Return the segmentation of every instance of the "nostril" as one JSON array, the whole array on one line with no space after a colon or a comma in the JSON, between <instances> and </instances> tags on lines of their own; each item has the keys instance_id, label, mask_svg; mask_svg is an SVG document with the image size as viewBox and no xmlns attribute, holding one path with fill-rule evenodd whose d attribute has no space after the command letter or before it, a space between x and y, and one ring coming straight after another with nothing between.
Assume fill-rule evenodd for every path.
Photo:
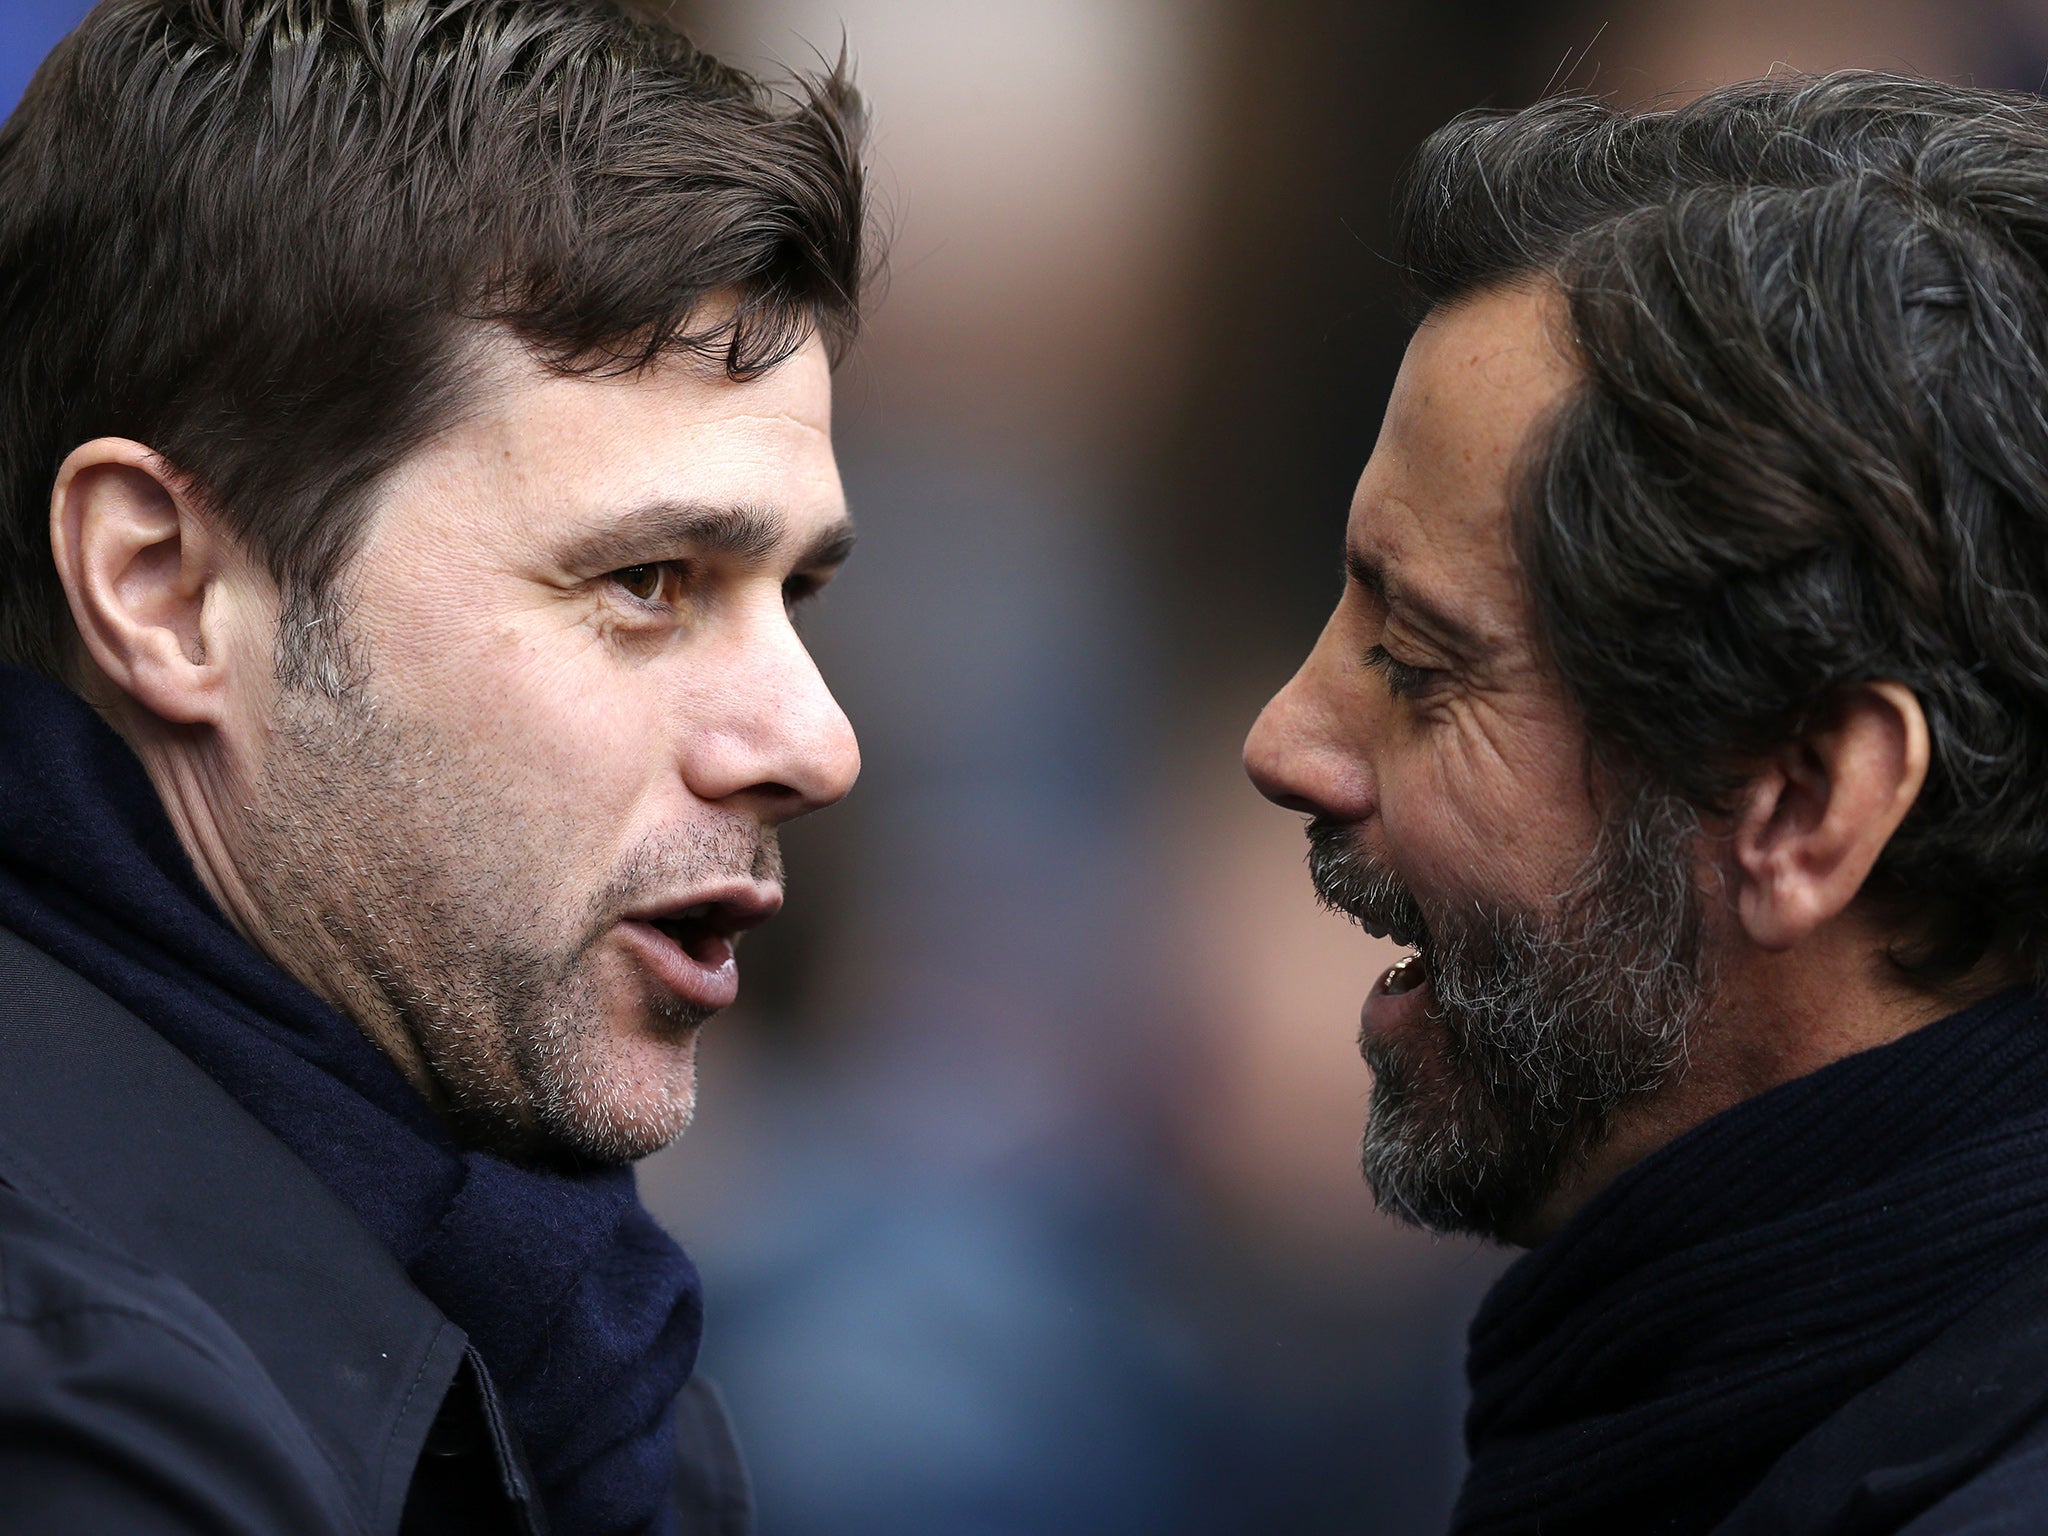
<instances>
[{"instance_id":1,"label":"nostril","mask_svg":"<svg viewBox=\"0 0 2048 1536\"><path fill-rule=\"evenodd\" d=\"M1317 747L1267 757L1248 750L1245 765L1250 780L1262 795L1277 805L1296 813L1354 822L1367 820L1377 810L1377 797L1368 765L1328 747Z\"/></svg>"},{"instance_id":2,"label":"nostril","mask_svg":"<svg viewBox=\"0 0 2048 1536\"><path fill-rule=\"evenodd\" d=\"M768 781L754 786L746 795L754 813L763 821L771 826L792 820L830 802L793 785L777 781Z\"/></svg>"},{"instance_id":3,"label":"nostril","mask_svg":"<svg viewBox=\"0 0 2048 1536\"><path fill-rule=\"evenodd\" d=\"M1261 793L1276 804L1291 811L1311 816L1321 814L1323 809L1315 802L1303 796L1279 791L1260 785Z\"/></svg>"}]
</instances>

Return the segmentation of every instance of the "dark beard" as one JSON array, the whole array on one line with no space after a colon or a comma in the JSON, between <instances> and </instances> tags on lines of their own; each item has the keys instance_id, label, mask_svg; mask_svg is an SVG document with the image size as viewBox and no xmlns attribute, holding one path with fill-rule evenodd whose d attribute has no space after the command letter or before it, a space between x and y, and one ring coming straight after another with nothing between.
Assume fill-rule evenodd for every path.
<instances>
[{"instance_id":1,"label":"dark beard","mask_svg":"<svg viewBox=\"0 0 2048 1536\"><path fill-rule=\"evenodd\" d=\"M1380 1208L1420 1227L1506 1238L1522 1230L1567 1171L1607 1138L1619 1107L1668 1085L1683 1075L1688 1040L1710 990L1702 962L1700 898L1690 869L1697 815L1673 796L1638 795L1609 822L1584 866L1562 894L1544 909L1524 912L1471 896L1454 903L1422 903L1389 868L1360 850L1350 826L1318 817L1309 824L1311 874L1321 901L1370 929L1417 947L1432 988L1429 1037L1373 1036L1363 1046L1374 1080L1363 1151L1364 1173Z\"/></svg>"}]
</instances>

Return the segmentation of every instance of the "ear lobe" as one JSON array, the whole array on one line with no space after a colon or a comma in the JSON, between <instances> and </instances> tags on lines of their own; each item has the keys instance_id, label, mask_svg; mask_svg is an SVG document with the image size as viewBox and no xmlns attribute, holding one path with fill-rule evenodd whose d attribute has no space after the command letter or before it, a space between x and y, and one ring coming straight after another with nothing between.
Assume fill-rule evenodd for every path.
<instances>
[{"instance_id":1,"label":"ear lobe","mask_svg":"<svg viewBox=\"0 0 2048 1536\"><path fill-rule=\"evenodd\" d=\"M1873 682L1846 689L1827 718L1758 770L1746 789L1733 832L1733 856L1740 873L1736 904L1738 921L1749 938L1764 949L1786 950L1851 906L1883 850L1917 798L1928 772L1930 745L1924 713L1912 691L1895 682Z\"/></svg>"},{"instance_id":2,"label":"ear lobe","mask_svg":"<svg viewBox=\"0 0 2048 1536\"><path fill-rule=\"evenodd\" d=\"M215 720L223 676L209 656L208 601L216 585L221 544L169 465L150 449L125 439L99 439L75 449L60 469L52 491L51 549L78 631L95 665L114 685L165 721L187 725Z\"/></svg>"}]
</instances>

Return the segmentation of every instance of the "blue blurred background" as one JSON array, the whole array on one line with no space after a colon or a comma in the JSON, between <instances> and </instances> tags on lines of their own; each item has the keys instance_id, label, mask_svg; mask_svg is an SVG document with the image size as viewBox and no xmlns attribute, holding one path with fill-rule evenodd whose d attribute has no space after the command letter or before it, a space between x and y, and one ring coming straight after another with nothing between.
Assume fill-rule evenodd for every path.
<instances>
[{"instance_id":1,"label":"blue blurred background","mask_svg":"<svg viewBox=\"0 0 2048 1536\"><path fill-rule=\"evenodd\" d=\"M1506 1255L1406 1232L1373 1213L1354 1166L1367 1082L1353 1046L1357 1001L1392 953L1313 908L1294 819L1257 801L1236 767L1242 732L1312 638L1337 587L1338 532L1406 332L1386 251L1391 187L1422 134L1464 107L1525 102L1560 81L1637 99L1790 66L1878 65L2037 90L2048 66L2048 4L1995 0L649 0L711 47L757 69L803 66L848 40L876 109L879 187L895 241L894 275L862 351L841 371L841 443L863 548L815 620L813 642L863 735L868 770L849 804L791 834L792 907L752 949L746 1000L707 1040L698 1126L643 1171L648 1200L698 1257L710 1295L706 1364L732 1397L760 1479L765 1536L1404 1536L1440 1530L1457 1478L1463 1325ZM0 0L0 89L10 101L83 4Z\"/></svg>"},{"instance_id":2,"label":"blue blurred background","mask_svg":"<svg viewBox=\"0 0 2048 1536\"><path fill-rule=\"evenodd\" d=\"M19 98L39 61L90 7L76 0L5 0L0 6L0 98L10 107Z\"/></svg>"}]
</instances>

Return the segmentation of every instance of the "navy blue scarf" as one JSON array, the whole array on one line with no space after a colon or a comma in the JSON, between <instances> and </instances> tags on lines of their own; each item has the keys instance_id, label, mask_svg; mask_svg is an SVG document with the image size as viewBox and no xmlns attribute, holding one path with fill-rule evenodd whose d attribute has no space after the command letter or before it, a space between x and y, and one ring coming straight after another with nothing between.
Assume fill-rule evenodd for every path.
<instances>
[{"instance_id":1,"label":"navy blue scarf","mask_svg":"<svg viewBox=\"0 0 2048 1536\"><path fill-rule=\"evenodd\" d=\"M701 1294L692 1264L640 1206L631 1170L535 1171L457 1145L425 1102L354 1025L255 951L225 921L197 878L138 760L85 703L45 678L0 666L0 921L126 1005L199 1064L304 1161L397 1256L421 1291L466 1332L490 1370L520 1431L557 1536L668 1531L674 1467L673 1401L694 1365L701 1325Z\"/></svg>"},{"instance_id":2,"label":"navy blue scarf","mask_svg":"<svg viewBox=\"0 0 2048 1536\"><path fill-rule=\"evenodd\" d=\"M1467 1436L1472 1464L1453 1527L1459 1536L1560 1532L1580 1536L1688 1536L1709 1531L1801 1436L1931 1341L2048 1245L2048 1001L2022 989L1746 1101L1650 1157L1601 1194L1557 1236L1509 1269L1472 1325Z\"/></svg>"}]
</instances>

